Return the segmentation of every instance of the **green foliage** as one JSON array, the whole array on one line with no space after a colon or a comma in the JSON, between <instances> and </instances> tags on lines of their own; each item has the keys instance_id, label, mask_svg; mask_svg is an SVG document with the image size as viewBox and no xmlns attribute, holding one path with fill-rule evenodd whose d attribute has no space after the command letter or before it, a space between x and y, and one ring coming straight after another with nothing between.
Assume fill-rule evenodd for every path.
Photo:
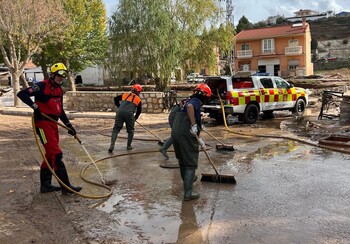
<instances>
[{"instance_id":1,"label":"green foliage","mask_svg":"<svg viewBox=\"0 0 350 244\"><path fill-rule=\"evenodd\" d=\"M237 29L237 33L241 32L242 30L246 30L253 29L253 24L243 15L240 19L237 26L236 31Z\"/></svg>"},{"instance_id":2,"label":"green foliage","mask_svg":"<svg viewBox=\"0 0 350 244\"><path fill-rule=\"evenodd\" d=\"M145 74L152 74L161 83L166 84L170 79L172 72L181 67L186 71L202 65L206 60L210 65L214 59L213 48L215 41L213 38L213 31L207 32L201 30L205 30L206 22L217 19L219 12L218 3L214 0L203 1L199 0L180 0L176 2L169 0L120 0L118 9L111 17L109 24L109 31L111 46L109 57L110 69L115 77L129 76L132 78L141 77ZM222 38L225 40L232 40L232 38Z\"/></svg>"},{"instance_id":3,"label":"green foliage","mask_svg":"<svg viewBox=\"0 0 350 244\"><path fill-rule=\"evenodd\" d=\"M45 64L51 64L57 62L64 62L71 71L78 72L92 65L103 63L105 58L108 42L106 31L106 11L102 0L66 0L64 3L64 8L71 22L71 24L64 32L60 39L55 39L47 38L45 41L46 44L41 53L36 56L36 63Z\"/></svg>"},{"instance_id":4,"label":"green foliage","mask_svg":"<svg viewBox=\"0 0 350 244\"><path fill-rule=\"evenodd\" d=\"M277 17L276 24L277 25L279 25L288 23L287 19L283 17L279 17L278 19Z\"/></svg>"},{"instance_id":5,"label":"green foliage","mask_svg":"<svg viewBox=\"0 0 350 244\"><path fill-rule=\"evenodd\" d=\"M267 27L267 25L264 21L260 21L254 24L253 25L254 30L256 28L262 28Z\"/></svg>"}]
</instances>

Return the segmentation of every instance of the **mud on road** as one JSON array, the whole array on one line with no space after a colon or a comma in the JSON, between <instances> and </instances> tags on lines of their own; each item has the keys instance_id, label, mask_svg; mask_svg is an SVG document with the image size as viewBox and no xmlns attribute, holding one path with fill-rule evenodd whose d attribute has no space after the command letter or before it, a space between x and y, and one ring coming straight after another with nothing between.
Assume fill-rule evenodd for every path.
<instances>
[{"instance_id":1,"label":"mud on road","mask_svg":"<svg viewBox=\"0 0 350 244\"><path fill-rule=\"evenodd\" d=\"M223 125L217 125L208 120L207 129L218 138L234 145L235 152L220 152L215 150L216 141L204 135L205 141L213 147L208 152L221 173L236 175L237 185L196 182L194 187L201 195L200 199L189 202L182 202L182 183L178 169L158 167L161 163L177 164L172 150L168 162L158 151L157 139L137 125L133 152L151 152L109 158L97 163L106 181L113 182L113 195L108 199L97 200L71 196L63 196L59 193L39 194L39 164L42 160L35 143L29 117L0 115L1 168L0 173L0 243L7 243L282 243L350 243L350 212L348 207L350 187L350 156L287 140L239 136L225 131ZM326 134L336 132L349 133L349 128L338 127L327 122L315 121L314 117L297 120L288 113L277 113L275 119L267 121L261 120L255 125L232 124L230 128L238 133L288 135L315 140ZM107 152L113 119L76 119L71 120L91 157L95 160L111 156ZM82 186L85 194L103 194L100 189L81 180L79 176L81 169L90 163L89 158L79 144L60 128L64 159L73 184ZM167 115L152 115L142 114L139 121L165 140L170 133L167 123ZM197 174L214 173L204 154L200 152L200 164ZM118 139L114 155L127 154L124 130ZM87 173L87 177L99 182L100 176L92 166Z\"/></svg>"}]
</instances>

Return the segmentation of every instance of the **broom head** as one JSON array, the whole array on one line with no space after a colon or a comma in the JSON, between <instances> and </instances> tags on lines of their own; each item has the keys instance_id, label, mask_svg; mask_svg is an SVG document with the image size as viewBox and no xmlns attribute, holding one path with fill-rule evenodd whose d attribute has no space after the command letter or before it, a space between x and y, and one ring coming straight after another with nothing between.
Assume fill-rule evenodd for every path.
<instances>
[{"instance_id":1,"label":"broom head","mask_svg":"<svg viewBox=\"0 0 350 244\"><path fill-rule=\"evenodd\" d=\"M218 150L229 151L233 151L235 150L233 146L232 145L218 144L216 146L217 151Z\"/></svg>"},{"instance_id":2,"label":"broom head","mask_svg":"<svg viewBox=\"0 0 350 244\"><path fill-rule=\"evenodd\" d=\"M234 176L233 175L229 175L211 174L204 174L202 173L201 181L211 182L218 183L236 184L236 181Z\"/></svg>"}]
</instances>

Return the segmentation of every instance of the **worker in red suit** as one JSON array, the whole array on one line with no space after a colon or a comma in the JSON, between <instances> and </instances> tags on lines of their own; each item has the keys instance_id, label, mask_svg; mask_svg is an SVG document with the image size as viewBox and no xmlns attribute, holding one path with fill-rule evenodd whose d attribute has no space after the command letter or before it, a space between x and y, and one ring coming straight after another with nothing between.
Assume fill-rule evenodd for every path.
<instances>
[{"instance_id":1,"label":"worker in red suit","mask_svg":"<svg viewBox=\"0 0 350 244\"><path fill-rule=\"evenodd\" d=\"M73 187L70 183L67 171L64 163L62 160L62 151L59 146L59 137L58 126L55 122L50 120L42 115L43 113L52 119L58 121L59 119L69 128L68 133L75 137L76 133L74 128L67 117L63 107L63 92L61 86L68 74L68 71L66 67L63 63L57 63L51 66L49 79L33 84L32 86L18 92L17 96L26 104L34 109L34 117L36 132L40 139L45 149L45 156L48 162L53 169L60 180L71 189L76 192L81 191L82 187ZM52 174L44 160L41 165L40 170L40 184L41 182L40 192L43 193L57 191L61 190L62 194L71 194L72 192L61 185L61 187L54 186L51 184ZM30 98L34 96L35 102Z\"/></svg>"}]
</instances>

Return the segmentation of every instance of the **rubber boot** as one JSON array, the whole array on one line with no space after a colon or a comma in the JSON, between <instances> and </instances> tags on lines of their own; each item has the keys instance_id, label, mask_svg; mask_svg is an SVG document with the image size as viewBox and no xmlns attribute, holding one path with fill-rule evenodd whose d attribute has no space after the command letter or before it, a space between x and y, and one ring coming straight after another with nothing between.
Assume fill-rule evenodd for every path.
<instances>
[{"instance_id":1,"label":"rubber boot","mask_svg":"<svg viewBox=\"0 0 350 244\"><path fill-rule=\"evenodd\" d=\"M58 171L55 171L57 176L59 177L61 181L74 191L79 192L82 190L82 187L77 186L77 187L72 186L70 183L68 175L66 169L64 165L60 165L57 170ZM61 184L61 189L62 195L74 194L74 193L68 190L62 185Z\"/></svg>"},{"instance_id":2,"label":"rubber boot","mask_svg":"<svg viewBox=\"0 0 350 244\"><path fill-rule=\"evenodd\" d=\"M195 173L196 169L194 168L189 168L187 167L185 172L184 181L184 192L185 190L184 197L184 201L187 201L196 199L200 197L201 196L197 193L193 192L193 182L195 177Z\"/></svg>"},{"instance_id":3,"label":"rubber boot","mask_svg":"<svg viewBox=\"0 0 350 244\"><path fill-rule=\"evenodd\" d=\"M51 185L52 175L49 169L47 168L40 168L40 184L41 182L40 192L43 193L51 192L56 191L60 191L61 189L60 187Z\"/></svg>"},{"instance_id":4,"label":"rubber boot","mask_svg":"<svg viewBox=\"0 0 350 244\"><path fill-rule=\"evenodd\" d=\"M110 146L108 150L109 153L112 153L114 149L115 143L117 139L118 135L118 133L112 132L111 138L111 142Z\"/></svg>"},{"instance_id":5,"label":"rubber boot","mask_svg":"<svg viewBox=\"0 0 350 244\"><path fill-rule=\"evenodd\" d=\"M173 144L173 140L172 137L169 137L164 143L159 150L160 154L161 152L163 156L167 159L169 159L169 157L167 153L167 149Z\"/></svg>"},{"instance_id":6,"label":"rubber boot","mask_svg":"<svg viewBox=\"0 0 350 244\"><path fill-rule=\"evenodd\" d=\"M182 180L184 180L186 169L186 167L180 164L179 163L180 168L180 172ZM198 178L195 174L193 181L194 182L196 182Z\"/></svg>"},{"instance_id":7,"label":"rubber boot","mask_svg":"<svg viewBox=\"0 0 350 244\"><path fill-rule=\"evenodd\" d=\"M167 150L162 147L159 149L160 154L161 152L163 156L167 159L169 159L169 157L167 153Z\"/></svg>"},{"instance_id":8,"label":"rubber boot","mask_svg":"<svg viewBox=\"0 0 350 244\"><path fill-rule=\"evenodd\" d=\"M133 148L131 145L134 135L134 133L133 132L129 133L128 131L127 146L127 150L132 150Z\"/></svg>"}]
</instances>

